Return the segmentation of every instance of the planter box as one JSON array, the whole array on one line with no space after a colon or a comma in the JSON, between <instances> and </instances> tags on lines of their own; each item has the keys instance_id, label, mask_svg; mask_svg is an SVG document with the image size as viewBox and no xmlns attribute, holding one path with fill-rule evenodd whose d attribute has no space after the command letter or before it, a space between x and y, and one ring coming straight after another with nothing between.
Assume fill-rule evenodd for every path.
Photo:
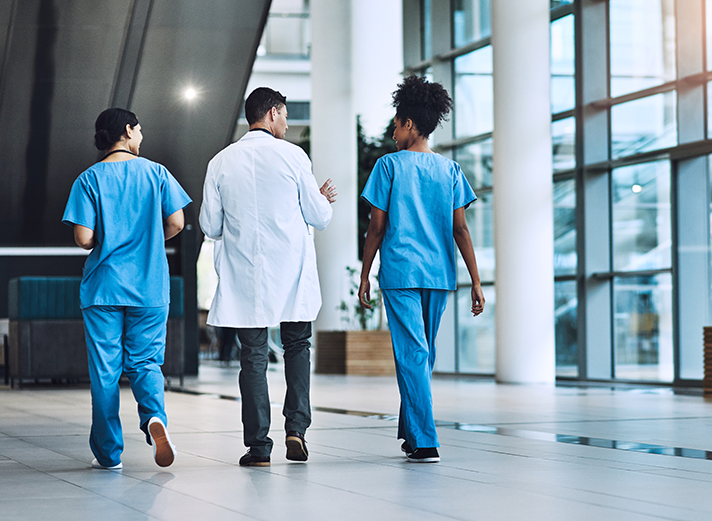
<instances>
[{"instance_id":1,"label":"planter box","mask_svg":"<svg viewBox=\"0 0 712 521\"><path fill-rule=\"evenodd\" d=\"M389 331L378 330L374 331L317 331L316 363L315 372L319 374L343 374L377 376L395 375L395 368L391 340Z\"/></svg>"}]
</instances>

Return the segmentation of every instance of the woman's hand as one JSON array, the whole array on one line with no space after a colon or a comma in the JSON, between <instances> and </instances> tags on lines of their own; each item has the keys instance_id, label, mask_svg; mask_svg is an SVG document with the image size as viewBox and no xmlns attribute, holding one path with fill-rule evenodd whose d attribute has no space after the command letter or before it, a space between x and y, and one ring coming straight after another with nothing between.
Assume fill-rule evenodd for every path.
<instances>
[{"instance_id":1,"label":"woman's hand","mask_svg":"<svg viewBox=\"0 0 712 521\"><path fill-rule=\"evenodd\" d=\"M367 279L362 279L360 285L358 292L359 301L361 306L367 309L372 309L371 303L369 305L370 297L370 281Z\"/></svg>"},{"instance_id":2,"label":"woman's hand","mask_svg":"<svg viewBox=\"0 0 712 521\"><path fill-rule=\"evenodd\" d=\"M485 300L482 289L480 284L473 284L471 292L472 302L472 306L471 311L475 317L480 314L484 311L484 306Z\"/></svg>"}]
</instances>

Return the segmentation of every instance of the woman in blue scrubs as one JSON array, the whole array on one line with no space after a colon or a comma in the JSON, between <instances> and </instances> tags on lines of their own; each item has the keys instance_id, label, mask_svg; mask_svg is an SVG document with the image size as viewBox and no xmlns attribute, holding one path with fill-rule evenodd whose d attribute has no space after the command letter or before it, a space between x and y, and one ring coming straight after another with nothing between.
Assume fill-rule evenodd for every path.
<instances>
[{"instance_id":1,"label":"woman in blue scrubs","mask_svg":"<svg viewBox=\"0 0 712 521\"><path fill-rule=\"evenodd\" d=\"M137 403L141 429L154 449L154 459L159 466L165 467L174 463L175 451L168 434L164 402L164 378L160 368L163 363L169 302L169 274L164 242L178 234L184 226L183 208L192 201L168 170L161 165L138 156L142 138L141 127L132 111L112 107L101 113L95 123L95 146L105 153L103 159L82 173L74 182L62 221L73 227L76 245L91 251L85 264L80 290L80 300L84 321L91 383L92 419L90 446L94 455L93 468L122 469L123 436L119 413L119 379L122 372L127 376Z\"/></svg>"},{"instance_id":2,"label":"woman in blue scrubs","mask_svg":"<svg viewBox=\"0 0 712 521\"><path fill-rule=\"evenodd\" d=\"M430 150L427 139L452 108L452 100L440 84L412 75L403 81L393 95L393 104L396 109L394 137L399 151L378 159L361 196L371 205L371 219L364 248L359 297L362 306L369 308L370 292L369 274L376 252L381 251L379 280L390 328L401 401L397 438L405 440L401 446L410 462L437 462L439 444L432 412L431 375L435 359L435 340L447 299L447 292L456 289L456 260L454 246L458 245L472 282L472 313L476 316L484 311L484 300L474 252L465 217L465 210L476 198L458 164Z\"/></svg>"}]
</instances>

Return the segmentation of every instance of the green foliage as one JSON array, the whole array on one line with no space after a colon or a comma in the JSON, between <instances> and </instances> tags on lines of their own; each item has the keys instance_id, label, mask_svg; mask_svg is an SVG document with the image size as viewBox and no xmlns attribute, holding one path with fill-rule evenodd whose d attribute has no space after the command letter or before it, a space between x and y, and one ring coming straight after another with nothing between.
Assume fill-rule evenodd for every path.
<instances>
[{"instance_id":1,"label":"green foliage","mask_svg":"<svg viewBox=\"0 0 712 521\"><path fill-rule=\"evenodd\" d=\"M395 126L392 119L380 138L369 138L364 135L362 126L357 118L358 154L358 243L359 260L362 260L362 255L366 234L370 219L370 205L360 197L364 187L377 160L386 154L397 151L397 147L392 137Z\"/></svg>"},{"instance_id":2,"label":"green foliage","mask_svg":"<svg viewBox=\"0 0 712 521\"><path fill-rule=\"evenodd\" d=\"M360 283L359 270L347 266L346 269L349 275L349 283L350 281L349 293L352 297L349 302L344 301L337 307L342 313L341 319L345 329L353 329L358 328L362 330L367 330L376 312L380 310L381 297L379 289L371 289L371 294L376 297L369 300L372 309L363 308L360 304L358 297L358 292Z\"/></svg>"},{"instance_id":3,"label":"green foliage","mask_svg":"<svg viewBox=\"0 0 712 521\"><path fill-rule=\"evenodd\" d=\"M394 127L394 120L390 121L382 136L375 138L370 138L365 136L360 122L357 117L357 151L358 173L357 186L358 236L358 250L359 260L361 260L366 234L370 219L370 205L362 199L360 195L377 160L385 154L397 151L396 143L392 138ZM310 156L310 127L305 127L300 136L300 141L296 143Z\"/></svg>"}]
</instances>

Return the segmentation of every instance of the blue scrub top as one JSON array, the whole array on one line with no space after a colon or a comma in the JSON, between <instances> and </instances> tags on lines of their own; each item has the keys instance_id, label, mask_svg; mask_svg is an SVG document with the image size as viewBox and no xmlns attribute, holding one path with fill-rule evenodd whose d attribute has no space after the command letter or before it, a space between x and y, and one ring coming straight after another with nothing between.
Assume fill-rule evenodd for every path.
<instances>
[{"instance_id":1,"label":"blue scrub top","mask_svg":"<svg viewBox=\"0 0 712 521\"><path fill-rule=\"evenodd\" d=\"M361 196L370 204L388 213L387 224L381 247L381 262L379 278L379 286L384 289L398 289L415 288L456 290L456 273L455 246L453 232L453 211L461 207L466 207L477 198L458 164L438 154L407 151L399 151L380 158L374 167Z\"/></svg>"},{"instance_id":2,"label":"blue scrub top","mask_svg":"<svg viewBox=\"0 0 712 521\"><path fill-rule=\"evenodd\" d=\"M151 307L163 306L169 303L169 276L164 237L163 220L188 205L192 200L164 166L143 158L117 162L99 162L81 174L74 182L62 221L71 226L76 224L92 229L95 233L95 246L85 263L80 291L81 309L91 306L118 306Z\"/></svg>"}]
</instances>

